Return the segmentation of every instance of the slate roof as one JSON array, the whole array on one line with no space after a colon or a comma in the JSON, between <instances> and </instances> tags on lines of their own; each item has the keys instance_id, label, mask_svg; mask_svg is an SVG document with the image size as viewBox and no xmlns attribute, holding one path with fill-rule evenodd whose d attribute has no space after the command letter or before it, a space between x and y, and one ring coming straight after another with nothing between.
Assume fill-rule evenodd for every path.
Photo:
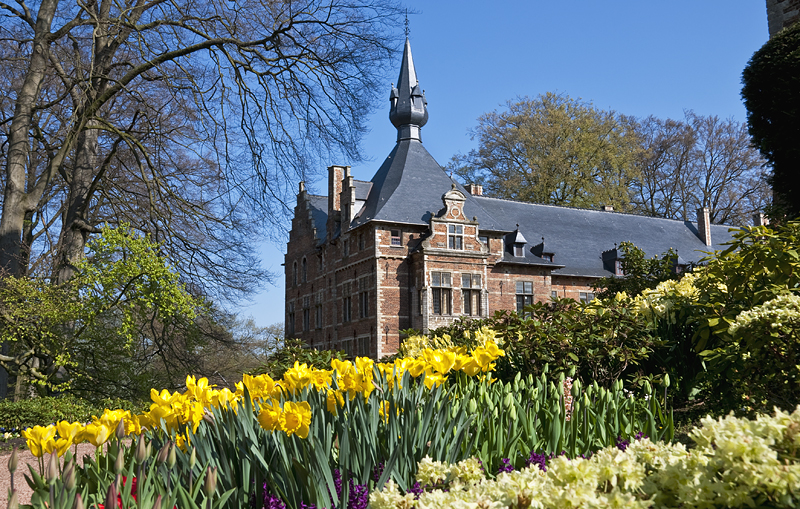
<instances>
[{"instance_id":1,"label":"slate roof","mask_svg":"<svg viewBox=\"0 0 800 509\"><path fill-rule=\"evenodd\" d=\"M475 196L475 200L494 217L502 217L506 226L511 227L518 223L520 232L529 240L525 247L525 259L521 260L512 256L510 251L506 251L503 261L511 263L539 263L542 259L532 253L532 249L544 239L547 253L554 253L553 264L564 266L553 271L553 274L580 276L607 276L613 273L603 266L602 253L611 249L623 241L630 241L645 252L647 257L657 256L672 248L677 250L681 263L697 262L710 251L724 248L721 244L733 239L727 225L711 225L712 246L707 246L699 239L695 224L691 222L640 216L631 214L518 202L481 196Z\"/></svg>"},{"instance_id":2,"label":"slate roof","mask_svg":"<svg viewBox=\"0 0 800 509\"><path fill-rule=\"evenodd\" d=\"M326 237L328 198L325 196L311 195L307 195L308 199L308 204L311 209L312 216L316 230L317 245L325 242Z\"/></svg>"},{"instance_id":3,"label":"slate roof","mask_svg":"<svg viewBox=\"0 0 800 509\"><path fill-rule=\"evenodd\" d=\"M420 140L405 139L399 141L372 179L372 188L362 211L354 220L350 226L355 227L371 221L382 221L422 225L428 225L432 214L438 213L444 206L442 196L451 189L452 184L465 195L464 213L469 220L476 216L483 230L505 231L493 217L485 211L475 198L468 193L464 187L451 178L426 150Z\"/></svg>"}]
</instances>

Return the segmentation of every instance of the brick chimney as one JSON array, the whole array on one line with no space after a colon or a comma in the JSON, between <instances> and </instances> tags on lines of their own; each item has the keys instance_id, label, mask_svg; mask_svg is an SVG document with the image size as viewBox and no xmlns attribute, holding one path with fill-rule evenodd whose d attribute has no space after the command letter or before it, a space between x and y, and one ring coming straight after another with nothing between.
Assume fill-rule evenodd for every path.
<instances>
[{"instance_id":1,"label":"brick chimney","mask_svg":"<svg viewBox=\"0 0 800 509\"><path fill-rule=\"evenodd\" d=\"M346 169L349 170L349 167L337 165L328 166L329 179L328 186L328 218L326 227L327 231L327 239L332 239L338 225L341 220L340 216L341 204L341 194L343 177Z\"/></svg>"},{"instance_id":2,"label":"brick chimney","mask_svg":"<svg viewBox=\"0 0 800 509\"><path fill-rule=\"evenodd\" d=\"M707 247L712 245L711 237L709 207L702 207L697 210L697 229L700 240L704 242Z\"/></svg>"},{"instance_id":3,"label":"brick chimney","mask_svg":"<svg viewBox=\"0 0 800 509\"><path fill-rule=\"evenodd\" d=\"M482 196L482 187L481 185L473 184L466 184L466 189L471 195L476 196Z\"/></svg>"},{"instance_id":4,"label":"brick chimney","mask_svg":"<svg viewBox=\"0 0 800 509\"><path fill-rule=\"evenodd\" d=\"M354 177L350 173L350 167L344 167L344 177L341 184L341 196L340 200L341 206L342 231L346 231L354 218L355 214L356 195L355 190Z\"/></svg>"}]
</instances>

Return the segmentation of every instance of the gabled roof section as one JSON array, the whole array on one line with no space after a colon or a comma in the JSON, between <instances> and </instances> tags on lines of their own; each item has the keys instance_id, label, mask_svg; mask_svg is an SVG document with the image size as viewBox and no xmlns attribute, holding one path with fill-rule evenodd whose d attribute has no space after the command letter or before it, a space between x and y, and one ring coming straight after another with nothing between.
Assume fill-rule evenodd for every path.
<instances>
[{"instance_id":1,"label":"gabled roof section","mask_svg":"<svg viewBox=\"0 0 800 509\"><path fill-rule=\"evenodd\" d=\"M326 196L308 195L308 206L310 207L312 216L316 230L316 237L317 245L324 243L326 239L326 234L328 198Z\"/></svg>"},{"instance_id":2,"label":"gabled roof section","mask_svg":"<svg viewBox=\"0 0 800 509\"><path fill-rule=\"evenodd\" d=\"M553 263L564 267L553 271L553 275L604 277L614 274L604 267L602 255L622 241L629 241L644 251L648 258L662 254L670 248L676 249L682 263L698 262L709 251L724 249L721 244L733 239L728 226L720 225L711 225L712 246L706 246L698 236L696 226L691 222L649 217L613 212L517 202L481 196L476 196L475 200L494 217L502 218L509 231L518 222L520 232L527 238L539 239L543 236L546 240L546 251L554 254ZM536 261L541 260L527 245L525 251L525 260ZM522 261L507 250L504 255L503 262L518 263Z\"/></svg>"},{"instance_id":3,"label":"gabled roof section","mask_svg":"<svg viewBox=\"0 0 800 509\"><path fill-rule=\"evenodd\" d=\"M362 213L353 222L351 226L355 227L370 221L380 221L424 225L428 225L430 218L443 208L442 196L452 188L452 184L465 195L464 214L470 219L476 216L481 230L504 231L493 218L463 186L451 179L444 170L431 156L420 141L412 139L405 139L398 142L371 181L372 187Z\"/></svg>"}]
</instances>

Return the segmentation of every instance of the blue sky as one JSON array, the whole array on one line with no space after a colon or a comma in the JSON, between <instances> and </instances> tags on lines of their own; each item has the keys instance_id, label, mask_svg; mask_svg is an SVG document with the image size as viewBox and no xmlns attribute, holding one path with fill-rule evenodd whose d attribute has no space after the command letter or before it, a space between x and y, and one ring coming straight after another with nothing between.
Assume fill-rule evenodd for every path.
<instances>
[{"instance_id":1,"label":"blue sky","mask_svg":"<svg viewBox=\"0 0 800 509\"><path fill-rule=\"evenodd\" d=\"M746 113L740 97L741 72L752 54L768 40L765 0L573 0L569 2L533 0L521 1L408 0L410 39L418 79L428 98L429 120L422 132L424 146L442 166L456 153L465 153L476 146L469 133L482 113L499 109L510 99L553 91L592 102L597 107L639 117L652 114L664 118L681 118L685 110L746 122ZM397 79L394 70L384 86L362 145L365 162L330 161L330 164L350 164L355 178L368 181L394 146L396 132L388 119L388 99L391 82ZM279 273L277 286L267 286L238 312L244 317L251 315L260 326L284 321L284 290L281 265L286 245L265 244L262 248L264 266ZM309 183L312 193L326 194L326 182ZM400 54L394 67L399 70Z\"/></svg>"}]
</instances>

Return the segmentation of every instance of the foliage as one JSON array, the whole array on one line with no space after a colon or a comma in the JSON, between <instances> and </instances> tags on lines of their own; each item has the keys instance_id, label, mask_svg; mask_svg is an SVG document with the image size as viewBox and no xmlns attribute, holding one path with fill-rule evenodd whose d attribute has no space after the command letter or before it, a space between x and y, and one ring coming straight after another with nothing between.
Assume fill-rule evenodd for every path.
<instances>
[{"instance_id":1,"label":"foliage","mask_svg":"<svg viewBox=\"0 0 800 509\"><path fill-rule=\"evenodd\" d=\"M100 446L117 432L117 436L133 433L148 437L153 450L162 449L167 460L172 483L180 483L183 490L192 478L193 463L218 469L217 495L229 497L228 507L246 507L253 501L276 497L296 509L305 503L330 508L331 497L339 507L347 507L349 498L366 489L380 489L389 478L406 490L411 490L418 463L426 457L452 464L473 455L485 458L487 467L502 463L499 454L514 453L512 461L522 461L519 452L539 448L549 451L589 452L615 442L618 436L631 437L638 428L669 439L672 432L672 419L648 386L645 400L632 397L618 383L611 392L594 385L585 388L562 377L555 384L546 378L519 377L507 384L494 381L489 370L503 353L491 340L467 353L464 349L423 350L419 358L402 358L389 365L358 357L354 362L333 360L330 370L318 370L296 363L278 382L265 375L245 378L236 391L212 389L205 379L188 378L185 393L153 392L150 411L139 415L121 411L107 411L85 427L60 422L53 430L37 429L26 435L33 451L42 456L52 449L62 455L72 443L82 440ZM106 493L116 468L113 443L107 455L98 450L97 463L84 468L76 490L86 489L80 482L92 482L92 493ZM48 487L34 480L29 482L42 501L49 495ZM154 468L147 461L143 468Z\"/></svg>"},{"instance_id":2,"label":"foliage","mask_svg":"<svg viewBox=\"0 0 800 509\"><path fill-rule=\"evenodd\" d=\"M154 377L148 362L152 356L169 363L163 342L175 340L174 328L189 327L203 303L188 294L178 276L159 252L159 246L146 237L135 235L124 225L118 228L103 228L103 235L89 241L89 255L78 264L75 277L62 285L53 285L45 281L7 276L0 288L0 341L12 345L10 356L0 356L0 365L17 377L29 377L41 387L61 390L68 389L103 397L118 395L136 396L145 393ZM184 358L193 349L192 345L183 342L177 350Z\"/></svg>"},{"instance_id":3,"label":"foliage","mask_svg":"<svg viewBox=\"0 0 800 509\"><path fill-rule=\"evenodd\" d=\"M453 507L527 507L550 508L607 507L719 508L744 507L795 508L800 499L796 489L800 466L797 444L800 439L800 407L792 415L777 410L774 417L760 415L753 421L729 416L715 421L708 417L691 434L696 446L688 450L681 444L674 445L645 439L635 441L624 447L607 447L587 459L563 456L550 459L546 464L532 463L530 467L500 475L494 480L485 478L484 472L471 467L469 460L453 465L427 459L420 463L417 481L435 486L431 491L417 494L402 493L394 483L387 483L383 490L370 495L371 507L375 509Z\"/></svg>"},{"instance_id":4,"label":"foliage","mask_svg":"<svg viewBox=\"0 0 800 509\"><path fill-rule=\"evenodd\" d=\"M774 193L775 209L772 214L776 219L786 216L791 219L800 217L800 186L796 177L796 170L800 157L800 150L796 141L800 126L800 25L795 24L778 33L767 42L753 55L742 73L743 88L741 93L747 110L749 131L755 144L772 167L769 182Z\"/></svg>"},{"instance_id":5,"label":"foliage","mask_svg":"<svg viewBox=\"0 0 800 509\"><path fill-rule=\"evenodd\" d=\"M628 185L636 176L634 162L640 149L632 118L601 110L589 103L564 95L548 93L532 99L527 97L508 102L506 111L486 113L480 116L472 137L478 139L479 148L466 155L455 156L447 166L463 180L483 185L487 195L504 198L541 203L582 207L614 206L618 210L627 210L629 202Z\"/></svg>"},{"instance_id":6,"label":"foliage","mask_svg":"<svg viewBox=\"0 0 800 509\"><path fill-rule=\"evenodd\" d=\"M137 412L141 411L147 407L141 403L116 399L109 399L94 403L69 395L54 397L50 396L18 401L11 401L10 399L0 400L0 428L10 429L14 428L22 429L38 425L45 426L54 422L65 421L90 422L93 415L102 415L105 408L119 408Z\"/></svg>"},{"instance_id":7,"label":"foliage","mask_svg":"<svg viewBox=\"0 0 800 509\"><path fill-rule=\"evenodd\" d=\"M634 297L644 290L654 288L660 283L667 280L680 278L680 274L676 271L678 259L677 253L671 247L667 252L649 259L645 257L645 252L629 241L622 241L616 249L622 252L621 267L624 277L614 276L601 278L593 284L597 298L603 299L612 297L621 292L625 292L629 296Z\"/></svg>"},{"instance_id":8,"label":"foliage","mask_svg":"<svg viewBox=\"0 0 800 509\"><path fill-rule=\"evenodd\" d=\"M309 347L300 339L290 338L284 340L283 346L267 357L266 361L250 371L251 375L267 374L276 379L283 377L284 373L297 363L306 364L312 368L323 369L329 367L334 359L341 361L348 358L346 352L339 350L320 350Z\"/></svg>"},{"instance_id":9,"label":"foliage","mask_svg":"<svg viewBox=\"0 0 800 509\"><path fill-rule=\"evenodd\" d=\"M796 321L764 325L757 320L741 328L746 317L775 305L777 299L800 293L800 222L789 222L775 228L761 227L748 228L737 232L727 249L716 255L700 273L695 283L699 293L693 312L697 325L695 336L695 348L706 361L709 371L717 376L713 390L723 398L727 405L736 408L742 405L752 410L762 411L776 406L785 407L797 404L800 391L800 369L795 355L800 347L800 328ZM784 301L778 308L791 305L789 301Z\"/></svg>"},{"instance_id":10,"label":"foliage","mask_svg":"<svg viewBox=\"0 0 800 509\"><path fill-rule=\"evenodd\" d=\"M524 315L500 310L487 320L454 322L453 326L432 330L430 336L449 336L456 345L472 339L482 327L491 328L506 352L505 356L497 361L496 376L508 382L519 373L538 377L548 371L555 375L574 373L584 381L594 382L608 388L618 379L639 373L664 375L662 371L647 364L653 352L665 348L665 343L648 329L645 322L632 309L613 300L601 306L586 306L571 299L561 299L554 302L538 302L526 307Z\"/></svg>"}]
</instances>

